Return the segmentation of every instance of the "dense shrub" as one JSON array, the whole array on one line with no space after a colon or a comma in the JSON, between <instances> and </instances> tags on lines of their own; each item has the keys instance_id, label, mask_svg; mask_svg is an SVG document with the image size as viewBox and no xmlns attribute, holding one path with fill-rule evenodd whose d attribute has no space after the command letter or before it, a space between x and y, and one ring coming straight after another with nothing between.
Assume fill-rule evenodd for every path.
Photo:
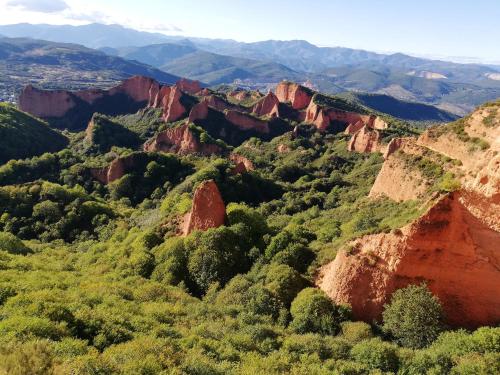
<instances>
[{"instance_id":1,"label":"dense shrub","mask_svg":"<svg viewBox=\"0 0 500 375\"><path fill-rule=\"evenodd\" d=\"M373 340L363 341L355 345L352 349L351 353L354 359L364 365L371 369L378 369L382 371L390 371L394 372L398 369L399 363L396 347L379 339L371 339Z\"/></svg>"},{"instance_id":2,"label":"dense shrub","mask_svg":"<svg viewBox=\"0 0 500 375\"><path fill-rule=\"evenodd\" d=\"M438 300L428 289L426 285L417 286L413 285L397 290L392 296L390 304L386 305L383 314L383 330L392 336L396 342L408 347L417 348L428 346L436 339L443 327L443 317L442 308Z\"/></svg>"},{"instance_id":3,"label":"dense shrub","mask_svg":"<svg viewBox=\"0 0 500 375\"><path fill-rule=\"evenodd\" d=\"M299 293L292 303L290 311L292 316L292 321L289 326L295 331L299 333L306 333L308 332L326 334L335 334L339 332L341 322L349 319L349 309L343 306L336 306L324 292L315 288L306 288Z\"/></svg>"},{"instance_id":4,"label":"dense shrub","mask_svg":"<svg viewBox=\"0 0 500 375\"><path fill-rule=\"evenodd\" d=\"M31 249L26 246L19 238L10 233L4 232L0 232L0 249L7 252L11 254L16 254L25 255L31 252Z\"/></svg>"},{"instance_id":5,"label":"dense shrub","mask_svg":"<svg viewBox=\"0 0 500 375\"><path fill-rule=\"evenodd\" d=\"M298 292L308 285L308 283L299 273L289 266L274 264L269 266L266 273L265 283L265 287L284 305L288 307L296 296Z\"/></svg>"}]
</instances>

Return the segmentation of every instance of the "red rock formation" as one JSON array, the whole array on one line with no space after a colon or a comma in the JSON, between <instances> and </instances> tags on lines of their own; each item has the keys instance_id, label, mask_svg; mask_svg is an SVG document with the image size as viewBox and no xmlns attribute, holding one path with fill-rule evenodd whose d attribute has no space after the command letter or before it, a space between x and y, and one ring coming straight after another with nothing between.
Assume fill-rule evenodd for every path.
<instances>
[{"instance_id":1,"label":"red rock formation","mask_svg":"<svg viewBox=\"0 0 500 375\"><path fill-rule=\"evenodd\" d=\"M161 108L163 112L163 116L162 117L165 122L174 122L182 118L186 113L186 108L182 105L181 100L183 94L180 88L176 86L168 87L170 86L162 86L157 95L152 102L152 107L157 108Z\"/></svg>"},{"instance_id":2,"label":"red rock formation","mask_svg":"<svg viewBox=\"0 0 500 375\"><path fill-rule=\"evenodd\" d=\"M423 281L427 281L429 288L441 300L448 322L455 326L477 327L483 325L497 325L500 321L500 254L497 247L500 242L500 232L496 231L483 223L469 211L463 201L467 199L460 191L444 197L419 219L403 228L400 233L380 234L366 236L354 242L349 252L341 251L333 262L322 268L318 284L335 302L350 304L356 319L361 319L369 322L380 319L384 303L388 302L393 292L410 284L419 284Z\"/></svg>"},{"instance_id":3,"label":"red rock formation","mask_svg":"<svg viewBox=\"0 0 500 375\"><path fill-rule=\"evenodd\" d=\"M304 121L315 125L318 130L322 131L326 130L330 123L330 118L327 109L325 109L315 103L312 99L307 108Z\"/></svg>"},{"instance_id":4,"label":"red rock formation","mask_svg":"<svg viewBox=\"0 0 500 375\"><path fill-rule=\"evenodd\" d=\"M269 127L267 122L258 119L254 117L244 113L238 111L232 110L225 110L225 116L226 120L230 122L237 127L242 130L254 130L261 133L265 133L265 134L269 133Z\"/></svg>"},{"instance_id":5,"label":"red rock formation","mask_svg":"<svg viewBox=\"0 0 500 375\"><path fill-rule=\"evenodd\" d=\"M101 168L94 168L90 169L90 173L95 179L104 184L108 184L124 176L127 170L133 169L135 164L135 155L133 154L128 156L123 157L119 157L112 161L107 167Z\"/></svg>"},{"instance_id":6,"label":"red rock formation","mask_svg":"<svg viewBox=\"0 0 500 375\"><path fill-rule=\"evenodd\" d=\"M351 135L355 134L357 132L362 129L365 125L363 121L361 120L360 120L355 123L353 123L349 124L344 132L344 134Z\"/></svg>"},{"instance_id":7,"label":"red rock formation","mask_svg":"<svg viewBox=\"0 0 500 375\"><path fill-rule=\"evenodd\" d=\"M385 160L386 159L402 147L406 139L402 138L393 138L389 143L387 146L383 156Z\"/></svg>"},{"instance_id":8,"label":"red rock formation","mask_svg":"<svg viewBox=\"0 0 500 375\"><path fill-rule=\"evenodd\" d=\"M331 123L334 122L342 123L346 125L345 134L353 134L360 130L365 125L371 128L378 129L384 129L387 127L387 123L378 117L340 110L319 105L313 99L308 106L305 115L304 121L309 123L315 125L318 130L322 131L326 130ZM342 129L337 129L341 131Z\"/></svg>"},{"instance_id":9,"label":"red rock formation","mask_svg":"<svg viewBox=\"0 0 500 375\"><path fill-rule=\"evenodd\" d=\"M147 102L151 99L149 94L156 91L159 87L159 83L152 79L148 77L140 76L134 76L124 81L117 86L112 88L108 91L108 95L112 96L120 93L125 94L137 102Z\"/></svg>"},{"instance_id":10,"label":"red rock formation","mask_svg":"<svg viewBox=\"0 0 500 375\"><path fill-rule=\"evenodd\" d=\"M253 162L245 157L241 155L233 153L231 153L229 157L229 158L236 166L231 170L232 174L241 174L246 173L255 169Z\"/></svg>"},{"instance_id":11,"label":"red rock formation","mask_svg":"<svg viewBox=\"0 0 500 375\"><path fill-rule=\"evenodd\" d=\"M209 95L204 97L204 99L207 103L209 107L213 108L219 111L230 110L228 109L233 109L237 106L234 106L228 103L217 95Z\"/></svg>"},{"instance_id":12,"label":"red rock formation","mask_svg":"<svg viewBox=\"0 0 500 375\"><path fill-rule=\"evenodd\" d=\"M134 76L124 81L120 84L108 90L93 89L78 91L52 90L41 90L29 85L24 88L19 98L19 108L24 111L41 118L60 118L65 116L68 111L72 109L77 105L79 100L91 105L100 99L107 97L112 97L122 93L138 103L151 101L150 95L159 89L159 84L150 78L139 76Z\"/></svg>"},{"instance_id":13,"label":"red rock formation","mask_svg":"<svg viewBox=\"0 0 500 375\"><path fill-rule=\"evenodd\" d=\"M224 225L226 216L225 206L218 188L216 184L213 180L209 180L203 182L195 191L193 198L191 211L186 216L183 224L182 231L183 235L187 235L196 230L204 231L211 228L216 228Z\"/></svg>"},{"instance_id":14,"label":"red rock formation","mask_svg":"<svg viewBox=\"0 0 500 375\"><path fill-rule=\"evenodd\" d=\"M199 81L194 80L190 80L183 78L181 80L177 82L175 86L176 86L182 91L186 93L194 95L201 91L201 87Z\"/></svg>"},{"instance_id":15,"label":"red rock formation","mask_svg":"<svg viewBox=\"0 0 500 375\"><path fill-rule=\"evenodd\" d=\"M371 116L369 126L375 129L381 130L386 129L388 128L388 124L384 120L377 116Z\"/></svg>"},{"instance_id":16,"label":"red rock formation","mask_svg":"<svg viewBox=\"0 0 500 375\"><path fill-rule=\"evenodd\" d=\"M192 132L189 128L188 124L186 124L173 128L169 128L158 134L153 138L147 141L144 145L144 150L148 152L161 151L181 154L198 153L205 155L208 155L222 152L221 148L217 145L213 144L202 144Z\"/></svg>"},{"instance_id":17,"label":"red rock formation","mask_svg":"<svg viewBox=\"0 0 500 375\"><path fill-rule=\"evenodd\" d=\"M309 89L292 82L283 81L278 84L276 88L276 96L281 103L291 103L292 107L297 110L305 109L310 103L312 98L312 94Z\"/></svg>"},{"instance_id":18,"label":"red rock formation","mask_svg":"<svg viewBox=\"0 0 500 375\"><path fill-rule=\"evenodd\" d=\"M202 100L201 102L193 106L189 114L188 121L190 123L192 123L197 120L202 120L207 118L208 116L208 104L206 100Z\"/></svg>"},{"instance_id":19,"label":"red rock formation","mask_svg":"<svg viewBox=\"0 0 500 375\"><path fill-rule=\"evenodd\" d=\"M278 153L286 153L290 151L290 149L287 145L283 144L279 144L277 148Z\"/></svg>"},{"instance_id":20,"label":"red rock formation","mask_svg":"<svg viewBox=\"0 0 500 375\"><path fill-rule=\"evenodd\" d=\"M381 146L380 143L380 135L379 131L372 129L365 125L359 131L354 134L349 142L348 147L348 151L354 151L364 153L375 152L380 151Z\"/></svg>"},{"instance_id":21,"label":"red rock formation","mask_svg":"<svg viewBox=\"0 0 500 375\"><path fill-rule=\"evenodd\" d=\"M67 91L61 90L52 91L40 90L28 84L23 90L19 98L19 108L23 111L41 118L62 117L71 109L76 105L75 99L71 93Z\"/></svg>"},{"instance_id":22,"label":"red rock formation","mask_svg":"<svg viewBox=\"0 0 500 375\"><path fill-rule=\"evenodd\" d=\"M270 91L268 94L253 106L252 113L258 116L264 116L279 117L279 101L277 97Z\"/></svg>"}]
</instances>

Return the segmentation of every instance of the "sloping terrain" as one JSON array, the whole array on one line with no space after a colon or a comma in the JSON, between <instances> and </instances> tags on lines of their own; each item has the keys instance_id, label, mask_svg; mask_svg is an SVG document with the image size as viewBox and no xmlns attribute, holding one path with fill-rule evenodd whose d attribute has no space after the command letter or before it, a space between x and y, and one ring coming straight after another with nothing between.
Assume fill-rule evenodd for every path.
<instances>
[{"instance_id":1,"label":"sloping terrain","mask_svg":"<svg viewBox=\"0 0 500 375\"><path fill-rule=\"evenodd\" d=\"M457 119L458 117L449 112L440 109L434 106L428 105L422 103L399 100L389 95L348 92L350 93L339 94L341 96L377 111L388 114L395 117L410 121L434 121L449 122Z\"/></svg>"},{"instance_id":2,"label":"sloping terrain","mask_svg":"<svg viewBox=\"0 0 500 375\"><path fill-rule=\"evenodd\" d=\"M36 118L30 116L25 113L19 111L13 107L4 103L0 103L0 163L5 163L12 159L22 159L40 155L47 152L56 152L66 147L68 140L64 136L53 130L45 123Z\"/></svg>"},{"instance_id":3,"label":"sloping terrain","mask_svg":"<svg viewBox=\"0 0 500 375\"><path fill-rule=\"evenodd\" d=\"M319 285L337 302L351 304L356 317L366 320L380 319L384 304L396 289L425 281L443 304L447 321L453 325L473 327L498 324L500 320L499 290L497 286L500 282L498 245L500 241L500 116L500 101L482 106L465 118L441 127L428 129L419 138L392 139L385 153L385 162L370 192L373 198L382 196L401 201L417 200L425 204L426 214L399 230L384 234L369 235L352 242L334 261L323 268L318 280Z\"/></svg>"},{"instance_id":4,"label":"sloping terrain","mask_svg":"<svg viewBox=\"0 0 500 375\"><path fill-rule=\"evenodd\" d=\"M118 115L93 114L85 130L65 131L71 143L60 151L0 165L0 372L28 374L36 367L41 373L108 374L241 374L498 373L498 327L482 327L474 331L452 330L439 319L426 345L401 345L359 312L359 304L343 305L332 292L314 287L319 268L342 262L338 272L328 272L329 278L341 274L342 297L358 290L370 308L396 284L427 281L429 289L438 294L447 313L452 301L459 307L452 323L471 327L492 321L496 314L498 266L495 270L498 216L498 103L483 107L467 119L421 132L410 124L346 98L326 95L292 82L281 82L273 92L201 88L199 83L183 80L169 86L144 77L134 77L109 90L57 91L36 90L24 104L41 115L64 122L73 109L91 111L97 98L114 98ZM390 195L402 181L382 179L394 160L400 174L425 187L422 191L397 200ZM418 325L417 336L426 329L427 310L422 306L423 315L409 318ZM358 284L363 275L373 275L381 289L375 289L370 282ZM140 109L121 106L128 97Z\"/></svg>"}]
</instances>

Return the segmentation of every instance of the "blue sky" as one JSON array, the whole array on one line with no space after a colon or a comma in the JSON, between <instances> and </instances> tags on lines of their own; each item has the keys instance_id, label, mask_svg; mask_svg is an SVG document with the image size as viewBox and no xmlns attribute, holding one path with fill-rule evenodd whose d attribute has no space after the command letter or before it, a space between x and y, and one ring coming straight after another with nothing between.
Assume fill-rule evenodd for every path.
<instances>
[{"instance_id":1,"label":"blue sky","mask_svg":"<svg viewBox=\"0 0 500 375\"><path fill-rule=\"evenodd\" d=\"M174 34L215 38L228 38L244 41L304 39L321 46L341 46L386 52L398 51L420 55L444 57L471 57L486 61L500 62L500 0L416 0L412 1L396 0L193 0L0 0L0 24L22 22L63 24L61 23L79 24L91 22L118 23L138 29Z\"/></svg>"}]
</instances>

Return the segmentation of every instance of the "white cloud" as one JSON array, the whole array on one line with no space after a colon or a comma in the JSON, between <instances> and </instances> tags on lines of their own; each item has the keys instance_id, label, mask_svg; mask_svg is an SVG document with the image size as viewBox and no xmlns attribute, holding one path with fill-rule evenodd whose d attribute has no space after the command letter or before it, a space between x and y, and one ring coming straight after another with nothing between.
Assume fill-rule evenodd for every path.
<instances>
[{"instance_id":1,"label":"white cloud","mask_svg":"<svg viewBox=\"0 0 500 375\"><path fill-rule=\"evenodd\" d=\"M64 15L66 19L70 20L87 22L98 23L102 23L106 24L113 23L113 18L108 15L102 12L98 11L80 11L70 10L66 12L65 11Z\"/></svg>"},{"instance_id":2,"label":"white cloud","mask_svg":"<svg viewBox=\"0 0 500 375\"><path fill-rule=\"evenodd\" d=\"M5 4L9 7L16 8L26 11L36 12L43 13L57 13L65 10L69 8L68 4L63 0L10 0Z\"/></svg>"},{"instance_id":3,"label":"white cloud","mask_svg":"<svg viewBox=\"0 0 500 375\"><path fill-rule=\"evenodd\" d=\"M131 26L130 27L136 28L140 30L154 32L158 32L165 33L174 32L179 33L177 32L182 32L183 30L177 26L172 24L158 23L148 23L134 24L133 22L129 22L127 23Z\"/></svg>"}]
</instances>

